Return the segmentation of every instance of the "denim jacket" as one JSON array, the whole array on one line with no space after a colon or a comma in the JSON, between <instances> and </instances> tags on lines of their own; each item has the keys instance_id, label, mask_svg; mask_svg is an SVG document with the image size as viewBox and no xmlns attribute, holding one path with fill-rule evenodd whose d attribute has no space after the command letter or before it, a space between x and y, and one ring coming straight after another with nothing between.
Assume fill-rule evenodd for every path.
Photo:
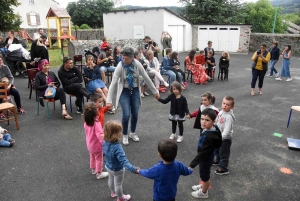
<instances>
[{"instance_id":1,"label":"denim jacket","mask_svg":"<svg viewBox=\"0 0 300 201\"><path fill-rule=\"evenodd\" d=\"M86 77L92 80L98 79L102 78L101 77L100 67L96 65L95 65L93 69L89 68L88 66L84 67L84 72Z\"/></svg>"},{"instance_id":2,"label":"denim jacket","mask_svg":"<svg viewBox=\"0 0 300 201\"><path fill-rule=\"evenodd\" d=\"M125 168L131 172L134 173L136 172L136 167L130 164L130 163L126 157L126 156L121 144L119 142L115 143L113 143L105 141L103 145L103 150L105 154L106 160L106 166L109 170L114 171L119 171Z\"/></svg>"}]
</instances>

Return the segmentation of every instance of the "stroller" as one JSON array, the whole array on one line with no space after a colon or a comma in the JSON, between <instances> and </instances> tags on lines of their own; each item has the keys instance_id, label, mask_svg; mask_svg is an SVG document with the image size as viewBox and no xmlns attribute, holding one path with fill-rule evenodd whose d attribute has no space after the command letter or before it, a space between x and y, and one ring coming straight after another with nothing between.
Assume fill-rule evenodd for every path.
<instances>
[{"instance_id":1,"label":"stroller","mask_svg":"<svg viewBox=\"0 0 300 201\"><path fill-rule=\"evenodd\" d=\"M84 49L83 52L85 59L86 59L88 55L92 55L94 59L94 63L98 62L97 61L97 59L98 57L88 49Z\"/></svg>"}]
</instances>

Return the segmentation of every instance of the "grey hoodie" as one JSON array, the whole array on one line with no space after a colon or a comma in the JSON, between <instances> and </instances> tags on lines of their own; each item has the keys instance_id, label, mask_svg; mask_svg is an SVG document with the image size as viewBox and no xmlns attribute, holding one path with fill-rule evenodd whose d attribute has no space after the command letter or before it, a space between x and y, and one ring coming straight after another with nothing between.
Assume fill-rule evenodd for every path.
<instances>
[{"instance_id":1,"label":"grey hoodie","mask_svg":"<svg viewBox=\"0 0 300 201\"><path fill-rule=\"evenodd\" d=\"M232 139L233 129L233 121L235 121L236 120L232 110L228 111L230 112L224 112L222 109L218 114L217 118L216 119L216 124L219 128L222 134L222 140L229 139L231 140Z\"/></svg>"}]
</instances>

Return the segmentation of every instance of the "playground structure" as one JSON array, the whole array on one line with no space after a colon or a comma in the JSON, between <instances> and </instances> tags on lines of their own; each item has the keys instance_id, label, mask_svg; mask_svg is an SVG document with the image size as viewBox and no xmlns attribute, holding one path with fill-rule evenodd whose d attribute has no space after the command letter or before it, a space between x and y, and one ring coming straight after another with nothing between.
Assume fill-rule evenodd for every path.
<instances>
[{"instance_id":1,"label":"playground structure","mask_svg":"<svg viewBox=\"0 0 300 201\"><path fill-rule=\"evenodd\" d=\"M75 37L71 35L71 27L70 16L64 8L55 8L57 9L50 8L46 16L47 21L48 37L50 48L52 48L54 43L57 42L57 47L62 49L62 55L63 53L63 44L64 40L75 40ZM50 20L54 19L56 23L56 29L51 29L50 26Z\"/></svg>"}]
</instances>

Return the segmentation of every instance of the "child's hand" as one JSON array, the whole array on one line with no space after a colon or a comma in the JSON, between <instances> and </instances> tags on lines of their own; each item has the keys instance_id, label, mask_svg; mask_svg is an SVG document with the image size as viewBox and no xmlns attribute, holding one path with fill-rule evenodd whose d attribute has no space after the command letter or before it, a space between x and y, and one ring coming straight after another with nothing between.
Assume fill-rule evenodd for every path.
<instances>
[{"instance_id":1,"label":"child's hand","mask_svg":"<svg viewBox=\"0 0 300 201\"><path fill-rule=\"evenodd\" d=\"M5 128L3 132L4 133L8 133L8 132Z\"/></svg>"},{"instance_id":2,"label":"child's hand","mask_svg":"<svg viewBox=\"0 0 300 201\"><path fill-rule=\"evenodd\" d=\"M190 115L186 115L186 118L190 119L191 118Z\"/></svg>"},{"instance_id":3,"label":"child's hand","mask_svg":"<svg viewBox=\"0 0 300 201\"><path fill-rule=\"evenodd\" d=\"M193 171L193 168L189 167L187 168Z\"/></svg>"},{"instance_id":4,"label":"child's hand","mask_svg":"<svg viewBox=\"0 0 300 201\"><path fill-rule=\"evenodd\" d=\"M140 168L138 167L137 166L135 174L139 174L139 172Z\"/></svg>"}]
</instances>

